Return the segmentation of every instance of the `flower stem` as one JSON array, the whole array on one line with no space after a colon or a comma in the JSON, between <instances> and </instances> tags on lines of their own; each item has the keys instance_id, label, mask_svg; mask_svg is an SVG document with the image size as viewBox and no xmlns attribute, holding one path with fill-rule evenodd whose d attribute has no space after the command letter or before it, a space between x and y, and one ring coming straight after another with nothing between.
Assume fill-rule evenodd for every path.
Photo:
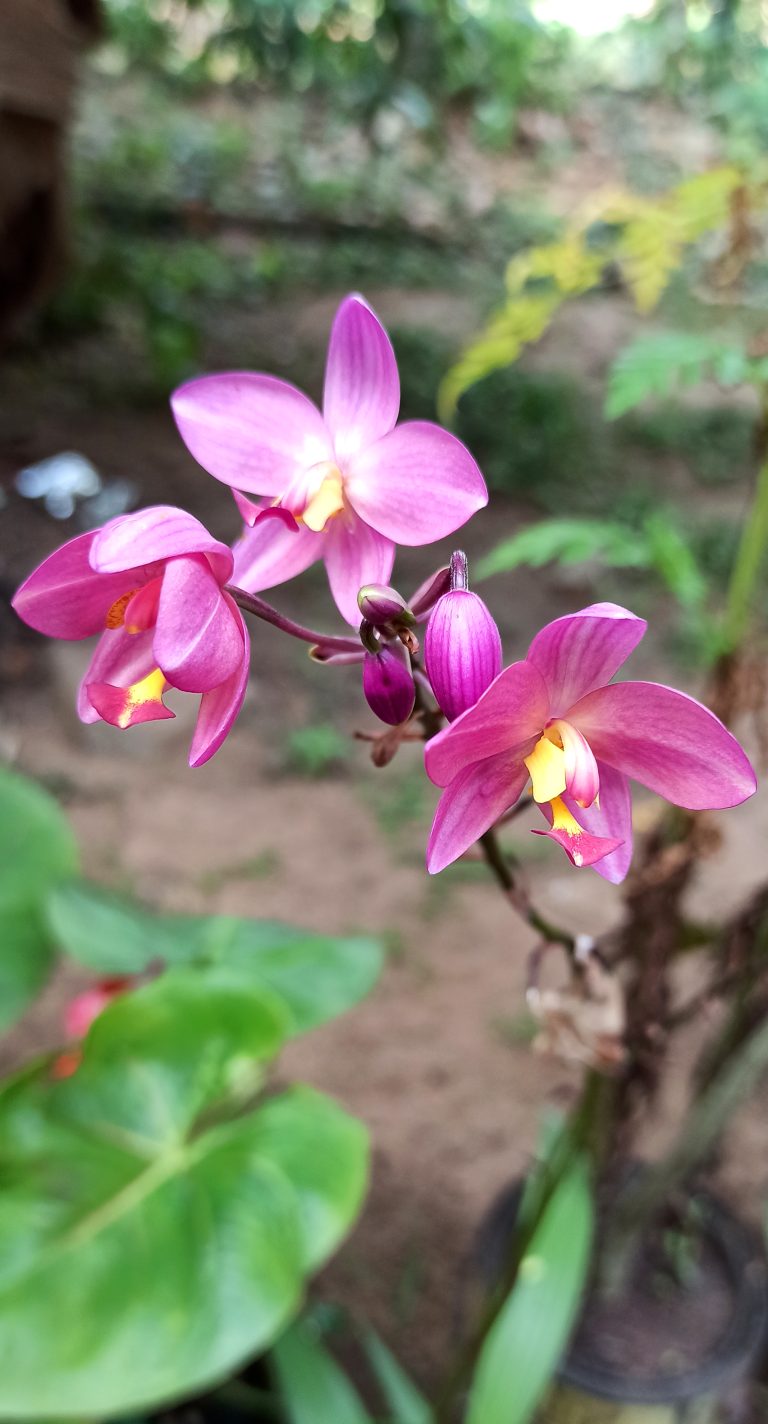
<instances>
[{"instance_id":1,"label":"flower stem","mask_svg":"<svg viewBox=\"0 0 768 1424\"><path fill-rule=\"evenodd\" d=\"M481 836L479 842L486 861L502 890L520 916L548 942L561 944L571 956L575 953L575 936L565 929L550 922L531 904L525 891L518 885L512 868L499 843L495 829L491 828Z\"/></svg>"},{"instance_id":2,"label":"flower stem","mask_svg":"<svg viewBox=\"0 0 768 1424\"><path fill-rule=\"evenodd\" d=\"M250 614L298 639L329 650L345 652L361 652L361 645L359 639L351 637L340 637L329 635L304 627L280 613L260 597L232 585L227 585L226 590L241 610Z\"/></svg>"}]
</instances>

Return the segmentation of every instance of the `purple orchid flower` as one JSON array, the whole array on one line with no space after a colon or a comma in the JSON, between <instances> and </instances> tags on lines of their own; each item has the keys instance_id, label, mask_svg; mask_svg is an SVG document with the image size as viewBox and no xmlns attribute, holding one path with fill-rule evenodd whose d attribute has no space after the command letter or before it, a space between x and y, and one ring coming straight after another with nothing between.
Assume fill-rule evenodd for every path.
<instances>
[{"instance_id":1,"label":"purple orchid flower","mask_svg":"<svg viewBox=\"0 0 768 1424\"><path fill-rule=\"evenodd\" d=\"M99 530L78 536L50 555L21 585L12 603L17 613L31 627L54 638L77 639L102 634L80 687L77 708L81 720L89 724L101 719L121 728L176 715L162 701L167 686L202 695L189 758L191 766L201 765L213 755L229 731L242 705L248 677L249 642L240 610L224 587L232 574L232 550L212 537L195 517L171 506L157 506L113 519Z\"/></svg>"},{"instance_id":2,"label":"purple orchid flower","mask_svg":"<svg viewBox=\"0 0 768 1424\"><path fill-rule=\"evenodd\" d=\"M464 445L441 427L421 420L396 425L401 395L396 360L389 337L373 311L359 295L350 295L341 303L333 323L328 350L322 414L305 394L286 382L261 373L238 372L201 377L184 384L171 399L174 415L186 446L204 469L237 491L267 497L263 506L235 494L249 529L235 548L234 583L254 593L288 580L322 557L325 561L332 593L342 615L352 626L360 621L356 595L363 584L388 584L397 543L412 546L428 544L456 530L487 502L487 490L480 470Z\"/></svg>"},{"instance_id":3,"label":"purple orchid flower","mask_svg":"<svg viewBox=\"0 0 768 1424\"><path fill-rule=\"evenodd\" d=\"M548 624L533 639L526 658L502 670L476 704L426 744L425 757L428 777L444 790L437 809L427 851L428 870L435 874L457 859L516 802L530 779L533 797L550 822L550 829L536 832L556 839L576 866L591 865L607 880L617 883L625 878L633 852L629 777L678 805L691 810L724 808L744 802L756 789L755 774L741 746L715 715L691 697L666 686L645 682L610 682L646 632L646 622L617 605L601 602Z\"/></svg>"}]
</instances>

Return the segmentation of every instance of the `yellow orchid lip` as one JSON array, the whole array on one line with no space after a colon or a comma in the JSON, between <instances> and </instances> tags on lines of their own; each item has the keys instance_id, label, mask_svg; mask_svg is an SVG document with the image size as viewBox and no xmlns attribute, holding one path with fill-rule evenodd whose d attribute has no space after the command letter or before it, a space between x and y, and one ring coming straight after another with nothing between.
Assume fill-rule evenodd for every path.
<instances>
[{"instance_id":1,"label":"yellow orchid lip","mask_svg":"<svg viewBox=\"0 0 768 1424\"><path fill-rule=\"evenodd\" d=\"M325 475L316 491L309 500L298 520L314 532L323 532L329 521L344 509L343 481L340 471L333 466L329 473Z\"/></svg>"},{"instance_id":2,"label":"yellow orchid lip","mask_svg":"<svg viewBox=\"0 0 768 1424\"><path fill-rule=\"evenodd\" d=\"M533 798L539 804L551 802L562 795L566 789L565 755L562 745L558 745L545 733L539 740L530 755L523 760L531 777Z\"/></svg>"}]
</instances>

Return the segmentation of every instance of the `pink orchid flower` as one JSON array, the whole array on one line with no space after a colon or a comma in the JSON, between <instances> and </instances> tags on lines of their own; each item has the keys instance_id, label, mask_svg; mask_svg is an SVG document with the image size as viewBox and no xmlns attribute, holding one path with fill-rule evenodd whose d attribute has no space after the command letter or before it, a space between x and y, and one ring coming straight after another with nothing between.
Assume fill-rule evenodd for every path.
<instances>
[{"instance_id":1,"label":"pink orchid flower","mask_svg":"<svg viewBox=\"0 0 768 1424\"><path fill-rule=\"evenodd\" d=\"M122 728L175 715L162 701L167 686L202 695L189 760L196 767L212 757L232 726L243 701L248 676L249 644L240 611L224 587L233 572L232 550L212 537L195 517L171 506L157 506L113 519L99 530L78 536L53 553L22 583L12 603L20 617L36 630L53 637L77 639L102 634L80 687L76 710L86 724L100 719Z\"/></svg>"},{"instance_id":2,"label":"pink orchid flower","mask_svg":"<svg viewBox=\"0 0 768 1424\"><path fill-rule=\"evenodd\" d=\"M487 487L473 458L459 440L435 424L419 420L396 425L401 395L396 360L387 332L362 297L352 294L341 303L334 321L328 349L322 414L308 397L292 385L265 374L241 372L207 376L188 382L175 393L171 404L183 440L202 468L238 491L267 497L268 505L256 505L236 492L238 504L250 528L236 547L234 582L252 594L290 579L318 559L324 558L332 592L342 616L352 625L359 623L357 595L361 585L389 583L397 543L416 546L430 543L456 530L487 502Z\"/></svg>"},{"instance_id":3,"label":"pink orchid flower","mask_svg":"<svg viewBox=\"0 0 768 1424\"><path fill-rule=\"evenodd\" d=\"M426 770L433 783L445 788L437 808L427 852L428 871L435 874L459 857L516 802L530 779L533 797L550 822L550 829L536 832L556 839L576 866L591 865L607 880L617 883L625 878L633 852L629 777L681 807L694 810L724 808L744 802L757 789L754 771L738 742L709 710L684 693L651 682L610 682L645 633L646 622L613 603L599 603L550 623L535 636L525 659L503 669L476 703L426 745Z\"/></svg>"}]
</instances>

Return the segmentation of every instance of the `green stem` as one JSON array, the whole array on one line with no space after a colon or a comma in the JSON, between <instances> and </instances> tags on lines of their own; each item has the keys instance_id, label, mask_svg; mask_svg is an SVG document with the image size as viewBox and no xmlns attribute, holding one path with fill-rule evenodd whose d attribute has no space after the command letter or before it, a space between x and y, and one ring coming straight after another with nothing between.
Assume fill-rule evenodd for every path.
<instances>
[{"instance_id":1,"label":"green stem","mask_svg":"<svg viewBox=\"0 0 768 1424\"><path fill-rule=\"evenodd\" d=\"M491 829L481 836L479 842L488 865L515 909L528 924L548 942L561 944L572 955L575 949L575 936L563 928L549 921L530 903L526 894L518 885L512 869L499 843L495 830Z\"/></svg>"},{"instance_id":2,"label":"green stem","mask_svg":"<svg viewBox=\"0 0 768 1424\"><path fill-rule=\"evenodd\" d=\"M739 647L749 629L753 598L768 543L768 458L759 469L753 500L743 523L740 541L730 578L726 604L724 635L727 652Z\"/></svg>"}]
</instances>

